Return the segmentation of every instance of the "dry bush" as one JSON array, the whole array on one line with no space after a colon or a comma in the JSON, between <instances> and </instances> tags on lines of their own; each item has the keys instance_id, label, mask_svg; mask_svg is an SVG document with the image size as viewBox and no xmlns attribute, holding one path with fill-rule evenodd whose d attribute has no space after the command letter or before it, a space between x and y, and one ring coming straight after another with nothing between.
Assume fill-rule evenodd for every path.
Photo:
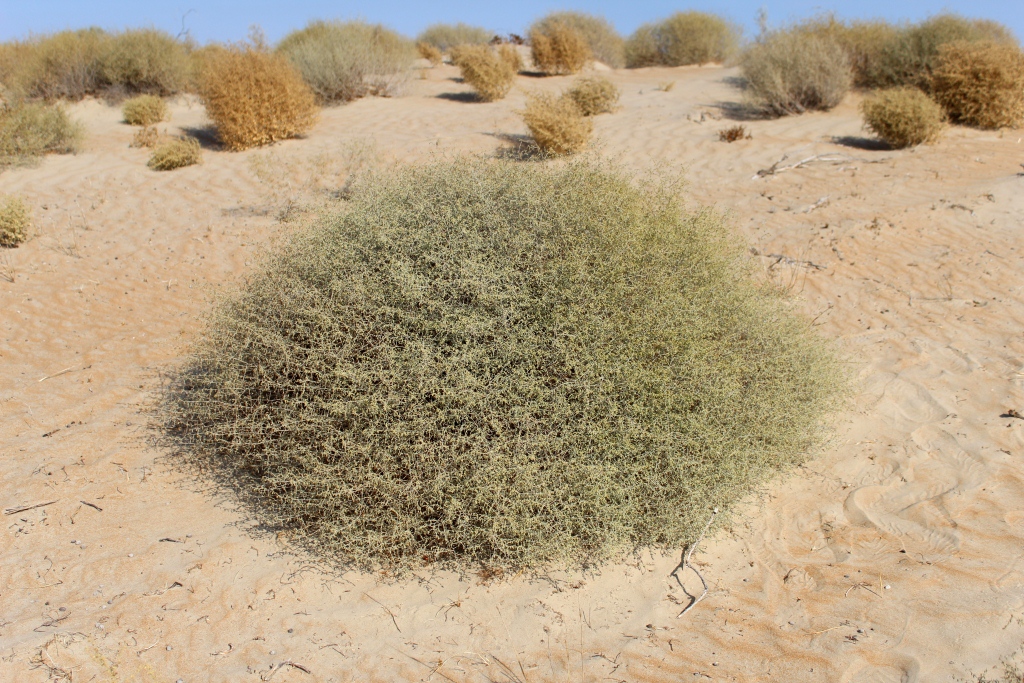
<instances>
[{"instance_id":1,"label":"dry bush","mask_svg":"<svg viewBox=\"0 0 1024 683\"><path fill-rule=\"evenodd\" d=\"M126 101L121 108L125 122L131 125L150 126L163 121L168 117L168 108L166 102L160 97L153 95L141 95Z\"/></svg>"},{"instance_id":2,"label":"dry bush","mask_svg":"<svg viewBox=\"0 0 1024 683\"><path fill-rule=\"evenodd\" d=\"M11 62L6 68L5 85L19 97L32 98L77 100L99 91L102 83L100 62L110 43L111 36L100 29L93 28L75 31L65 31L34 38L15 44L8 49Z\"/></svg>"},{"instance_id":3,"label":"dry bush","mask_svg":"<svg viewBox=\"0 0 1024 683\"><path fill-rule=\"evenodd\" d=\"M625 64L625 41L610 22L603 17L576 11L559 11L550 13L532 25L531 30L544 34L552 27L558 25L567 26L575 30L584 38L594 59L614 68L622 68Z\"/></svg>"},{"instance_id":4,"label":"dry bush","mask_svg":"<svg viewBox=\"0 0 1024 683\"><path fill-rule=\"evenodd\" d=\"M795 31L805 34L834 40L846 53L853 71L853 83L856 87L869 88L876 86L877 76L884 62L886 52L893 43L899 39L903 28L881 20L857 21L844 22L839 20L831 13L802 22L794 27Z\"/></svg>"},{"instance_id":5,"label":"dry bush","mask_svg":"<svg viewBox=\"0 0 1024 683\"><path fill-rule=\"evenodd\" d=\"M159 141L160 137L156 126L145 126L137 130L132 141L129 145L130 148L154 148Z\"/></svg>"},{"instance_id":6,"label":"dry bush","mask_svg":"<svg viewBox=\"0 0 1024 683\"><path fill-rule=\"evenodd\" d=\"M1024 121L1024 53L1016 46L1004 43L959 41L941 46L932 81L932 90L935 98L954 122L989 129L1020 126Z\"/></svg>"},{"instance_id":7,"label":"dry bush","mask_svg":"<svg viewBox=\"0 0 1024 683\"><path fill-rule=\"evenodd\" d=\"M573 100L563 97L558 98L545 93L535 93L528 96L526 107L522 114L525 123L538 147L546 154L557 155L573 154L584 149L593 131L593 122L589 117L584 116Z\"/></svg>"},{"instance_id":8,"label":"dry bush","mask_svg":"<svg viewBox=\"0 0 1024 683\"><path fill-rule=\"evenodd\" d=\"M850 89L852 74L848 58L835 39L826 36L808 35L796 30L790 29L768 33L747 49L741 60L742 72L748 87L748 94L753 104L767 114L777 116L801 113L812 110L828 110L838 105Z\"/></svg>"},{"instance_id":9,"label":"dry bush","mask_svg":"<svg viewBox=\"0 0 1024 683\"><path fill-rule=\"evenodd\" d=\"M592 53L582 33L568 25L553 23L541 30L536 28L530 30L529 38L531 47L531 57L536 68L547 74L575 74L582 70L592 58Z\"/></svg>"},{"instance_id":10,"label":"dry bush","mask_svg":"<svg viewBox=\"0 0 1024 683\"><path fill-rule=\"evenodd\" d=\"M146 166L155 170L166 171L202 163L202 149L197 139L185 137L170 140L156 146Z\"/></svg>"},{"instance_id":11,"label":"dry bush","mask_svg":"<svg viewBox=\"0 0 1024 683\"><path fill-rule=\"evenodd\" d=\"M229 150L241 150L301 135L315 124L318 114L315 96L302 77L283 55L267 52L254 46L241 46L211 54L202 72L200 91L208 115L215 124L222 144Z\"/></svg>"},{"instance_id":12,"label":"dry bush","mask_svg":"<svg viewBox=\"0 0 1024 683\"><path fill-rule=\"evenodd\" d=\"M63 107L38 103L13 102L0 106L0 170L6 166L24 163L42 155L50 153L66 154L76 152L84 133L80 125L71 121Z\"/></svg>"},{"instance_id":13,"label":"dry bush","mask_svg":"<svg viewBox=\"0 0 1024 683\"><path fill-rule=\"evenodd\" d=\"M164 425L182 457L232 488L268 528L288 529L306 547L337 563L398 572L422 566L487 567L491 576L524 568L595 563L648 547L677 548L697 539L713 507L725 510L781 471L802 461L823 434L822 421L843 381L832 351L775 288L754 281L743 249L733 240L719 212L687 209L671 183L637 183L614 168L577 162L552 165L458 159L402 169L365 180L343 210L327 209L247 278L238 292L218 305L165 397Z\"/></svg>"},{"instance_id":14,"label":"dry bush","mask_svg":"<svg viewBox=\"0 0 1024 683\"><path fill-rule=\"evenodd\" d=\"M574 102L584 116L590 116L602 113L608 113L613 111L620 97L620 90L608 79L601 76L583 77L576 80L571 88L562 95Z\"/></svg>"},{"instance_id":15,"label":"dry bush","mask_svg":"<svg viewBox=\"0 0 1024 683\"><path fill-rule=\"evenodd\" d=\"M677 12L666 19L639 27L626 43L626 62L630 68L659 65L678 66L726 61L735 55L739 45L740 31L738 27L718 16L698 11Z\"/></svg>"},{"instance_id":16,"label":"dry bush","mask_svg":"<svg viewBox=\"0 0 1024 683\"><path fill-rule=\"evenodd\" d=\"M746 139L751 139L752 137L743 125L735 125L719 131L719 140L725 142L730 143Z\"/></svg>"},{"instance_id":17,"label":"dry bush","mask_svg":"<svg viewBox=\"0 0 1024 683\"><path fill-rule=\"evenodd\" d=\"M28 206L20 197L9 195L0 195L0 247L11 248L16 247L27 239L31 223L31 216Z\"/></svg>"},{"instance_id":18,"label":"dry bush","mask_svg":"<svg viewBox=\"0 0 1024 683\"><path fill-rule=\"evenodd\" d=\"M490 102L502 99L507 95L514 83L516 73L509 61L505 59L492 47L483 45L460 46L457 52L458 58L457 64L460 69L463 80L475 90L480 100Z\"/></svg>"},{"instance_id":19,"label":"dry bush","mask_svg":"<svg viewBox=\"0 0 1024 683\"><path fill-rule=\"evenodd\" d=\"M468 25L462 22L453 25L440 23L431 25L417 36L417 41L431 45L444 53L457 46L466 45L486 45L491 41L495 34L485 28Z\"/></svg>"},{"instance_id":20,"label":"dry bush","mask_svg":"<svg viewBox=\"0 0 1024 683\"><path fill-rule=\"evenodd\" d=\"M100 59L99 68L101 85L108 90L120 93L144 93L167 96L186 90L190 84L187 46L167 33L154 29L131 29L112 35Z\"/></svg>"},{"instance_id":21,"label":"dry bush","mask_svg":"<svg viewBox=\"0 0 1024 683\"><path fill-rule=\"evenodd\" d=\"M880 91L869 96L862 102L861 109L866 127L893 148L904 148L934 141L939 137L944 125L943 109L918 88L904 87Z\"/></svg>"},{"instance_id":22,"label":"dry bush","mask_svg":"<svg viewBox=\"0 0 1024 683\"><path fill-rule=\"evenodd\" d=\"M422 42L418 42L416 45L417 50L421 58L425 59L431 63L431 65L436 66L440 65L443 61L443 54L440 49L428 43Z\"/></svg>"},{"instance_id":23,"label":"dry bush","mask_svg":"<svg viewBox=\"0 0 1024 683\"><path fill-rule=\"evenodd\" d=\"M881 54L874 62L872 69L865 77L864 86L871 87L915 86L927 91L931 88L932 76L938 60L941 46L958 41L977 42L992 42L1016 46L1017 42L1012 33L1004 26L993 21L969 19L955 14L942 14L930 18L918 24L904 27L889 41L883 46Z\"/></svg>"},{"instance_id":24,"label":"dry bush","mask_svg":"<svg viewBox=\"0 0 1024 683\"><path fill-rule=\"evenodd\" d=\"M524 67L523 59L518 48L514 44L506 43L499 43L496 47L499 57L509 65L513 72L518 73L522 71Z\"/></svg>"},{"instance_id":25,"label":"dry bush","mask_svg":"<svg viewBox=\"0 0 1024 683\"><path fill-rule=\"evenodd\" d=\"M388 28L359 21L339 22L316 21L309 24L306 28L289 33L279 44L276 51L289 59L316 94L320 101L325 103L349 101L368 94L391 95L406 80L416 53L414 44Z\"/></svg>"}]
</instances>

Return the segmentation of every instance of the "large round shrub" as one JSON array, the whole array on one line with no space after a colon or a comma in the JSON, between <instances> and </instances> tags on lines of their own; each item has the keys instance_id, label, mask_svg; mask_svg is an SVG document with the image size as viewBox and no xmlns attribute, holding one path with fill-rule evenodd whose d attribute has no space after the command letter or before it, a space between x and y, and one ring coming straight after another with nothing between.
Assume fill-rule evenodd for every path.
<instances>
[{"instance_id":1,"label":"large round shrub","mask_svg":"<svg viewBox=\"0 0 1024 683\"><path fill-rule=\"evenodd\" d=\"M556 11L546 15L531 26L530 32L546 34L554 27L561 25L570 27L583 36L594 58L613 68L620 68L625 65L624 40L612 24L603 17L577 11Z\"/></svg>"},{"instance_id":2,"label":"large round shrub","mask_svg":"<svg viewBox=\"0 0 1024 683\"><path fill-rule=\"evenodd\" d=\"M944 115L941 107L918 88L906 87L880 91L870 95L862 102L861 109L866 127L877 135L893 148L905 148L936 140L944 127Z\"/></svg>"},{"instance_id":3,"label":"large round shrub","mask_svg":"<svg viewBox=\"0 0 1024 683\"><path fill-rule=\"evenodd\" d=\"M231 481L268 521L292 527L312 546L340 560L370 566L483 563L505 568L599 560L636 547L677 545L695 538L713 506L726 507L774 472L801 459L837 386L836 362L803 319L790 312L778 289L753 282L719 215L709 209L687 214L673 192L647 183L640 188L614 171L577 162L550 165L462 160L400 170L367 181L337 213L326 213L247 279L237 295L218 306L169 399L169 424L193 456Z\"/></svg>"},{"instance_id":4,"label":"large round shrub","mask_svg":"<svg viewBox=\"0 0 1024 683\"><path fill-rule=\"evenodd\" d=\"M734 55L739 45L740 29L719 16L698 11L676 12L662 21L641 25L628 40L625 49L627 65L631 68L662 65L667 66L681 66L725 61Z\"/></svg>"},{"instance_id":5,"label":"large round shrub","mask_svg":"<svg viewBox=\"0 0 1024 683\"><path fill-rule=\"evenodd\" d=\"M934 96L954 122L989 129L1020 126L1024 121L1024 53L1017 46L1003 43L959 41L941 46L931 85Z\"/></svg>"},{"instance_id":6,"label":"large round shrub","mask_svg":"<svg viewBox=\"0 0 1024 683\"><path fill-rule=\"evenodd\" d=\"M748 86L748 94L754 104L768 114L779 116L815 110L829 110L838 105L850 89L853 75L847 54L832 36L808 34L797 29L790 29L770 33L748 48L741 59L742 72Z\"/></svg>"}]
</instances>

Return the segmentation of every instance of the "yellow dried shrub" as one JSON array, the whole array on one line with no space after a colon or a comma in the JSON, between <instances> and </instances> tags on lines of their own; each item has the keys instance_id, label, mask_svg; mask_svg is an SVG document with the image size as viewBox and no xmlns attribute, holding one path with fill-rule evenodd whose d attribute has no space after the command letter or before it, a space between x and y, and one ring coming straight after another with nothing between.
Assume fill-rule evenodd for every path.
<instances>
[{"instance_id":1,"label":"yellow dried shrub","mask_svg":"<svg viewBox=\"0 0 1024 683\"><path fill-rule=\"evenodd\" d=\"M443 60L443 55L440 49L428 43L420 42L415 45L421 58L428 60L433 66L437 66L441 64Z\"/></svg>"},{"instance_id":2,"label":"yellow dried shrub","mask_svg":"<svg viewBox=\"0 0 1024 683\"><path fill-rule=\"evenodd\" d=\"M1020 126L1024 121L1024 53L1015 45L1003 43L958 41L941 47L932 81L932 91L935 98L954 122L986 129Z\"/></svg>"},{"instance_id":3,"label":"yellow dried shrub","mask_svg":"<svg viewBox=\"0 0 1024 683\"><path fill-rule=\"evenodd\" d=\"M154 150L147 164L151 168L155 170L170 170L202 163L202 154L199 142L193 138L175 138L157 146Z\"/></svg>"},{"instance_id":4,"label":"yellow dried shrub","mask_svg":"<svg viewBox=\"0 0 1024 683\"><path fill-rule=\"evenodd\" d=\"M580 72L592 57L591 49L582 33L568 25L563 23L553 23L541 29L532 29L529 35L532 59L536 68L547 74L574 74Z\"/></svg>"},{"instance_id":5,"label":"yellow dried shrub","mask_svg":"<svg viewBox=\"0 0 1024 683\"><path fill-rule=\"evenodd\" d=\"M625 64L624 40L611 23L603 17L576 11L557 11L549 14L534 23L531 28L543 33L552 25L559 24L571 27L580 33L587 42L594 59L614 68L622 68Z\"/></svg>"},{"instance_id":6,"label":"yellow dried shrub","mask_svg":"<svg viewBox=\"0 0 1024 683\"><path fill-rule=\"evenodd\" d=\"M481 100L487 102L495 101L505 97L513 85L516 73L510 63L489 46L475 45L461 46L458 52L458 64L463 80L474 89Z\"/></svg>"},{"instance_id":7,"label":"yellow dried shrub","mask_svg":"<svg viewBox=\"0 0 1024 683\"><path fill-rule=\"evenodd\" d=\"M168 108L166 102L160 97L153 95L141 95L125 101L122 111L125 122L131 125L150 126L165 120L168 116Z\"/></svg>"},{"instance_id":8,"label":"yellow dried shrub","mask_svg":"<svg viewBox=\"0 0 1024 683\"><path fill-rule=\"evenodd\" d=\"M10 248L16 247L27 239L31 220L28 207L20 197L0 195L0 246Z\"/></svg>"},{"instance_id":9,"label":"yellow dried shrub","mask_svg":"<svg viewBox=\"0 0 1024 683\"><path fill-rule=\"evenodd\" d=\"M201 95L208 114L215 124L222 144L229 150L239 150L264 145L303 134L315 124L318 114L318 110L314 93L296 70L283 55L268 52L253 46L242 46L210 54L202 71Z\"/></svg>"},{"instance_id":10,"label":"yellow dried shrub","mask_svg":"<svg viewBox=\"0 0 1024 683\"><path fill-rule=\"evenodd\" d=\"M145 126L137 130L129 147L134 148L154 148L159 141L159 134L155 126Z\"/></svg>"},{"instance_id":11,"label":"yellow dried shrub","mask_svg":"<svg viewBox=\"0 0 1024 683\"><path fill-rule=\"evenodd\" d=\"M663 20L643 25L627 40L625 49L626 63L630 68L659 65L678 66L726 61L736 53L740 41L741 29L724 19L715 15L697 11L678 12Z\"/></svg>"},{"instance_id":12,"label":"yellow dried shrub","mask_svg":"<svg viewBox=\"0 0 1024 683\"><path fill-rule=\"evenodd\" d=\"M509 65L516 74L522 71L524 66L522 57L518 49L515 45L507 43L502 43L497 46L497 50L499 57Z\"/></svg>"},{"instance_id":13,"label":"yellow dried shrub","mask_svg":"<svg viewBox=\"0 0 1024 683\"><path fill-rule=\"evenodd\" d=\"M579 78L563 95L574 102L584 116L590 116L613 111L620 97L620 93L617 87L607 78L600 76Z\"/></svg>"},{"instance_id":14,"label":"yellow dried shrub","mask_svg":"<svg viewBox=\"0 0 1024 683\"><path fill-rule=\"evenodd\" d=\"M556 155L570 154L581 151L586 145L592 133L593 124L591 119L583 115L578 107L570 98L557 98L547 93L536 93L528 96L526 108L522 114L525 123L538 147L545 153Z\"/></svg>"},{"instance_id":15,"label":"yellow dried shrub","mask_svg":"<svg viewBox=\"0 0 1024 683\"><path fill-rule=\"evenodd\" d=\"M862 102L861 109L866 127L893 148L905 148L936 140L941 133L944 123L942 108L918 88L905 87L880 91L868 97Z\"/></svg>"}]
</instances>

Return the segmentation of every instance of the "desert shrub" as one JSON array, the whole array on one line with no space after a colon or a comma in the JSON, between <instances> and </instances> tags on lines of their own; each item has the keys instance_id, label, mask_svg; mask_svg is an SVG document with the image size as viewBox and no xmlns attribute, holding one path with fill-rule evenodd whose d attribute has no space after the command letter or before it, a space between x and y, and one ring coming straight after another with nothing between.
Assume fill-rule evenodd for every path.
<instances>
[{"instance_id":1,"label":"desert shrub","mask_svg":"<svg viewBox=\"0 0 1024 683\"><path fill-rule=\"evenodd\" d=\"M343 210L325 213L248 278L237 295L219 305L166 398L166 425L187 457L231 484L268 525L289 528L310 547L340 562L386 568L481 564L496 570L601 561L644 547L677 547L696 539L714 507L725 509L778 471L799 462L821 434L820 425L841 381L831 351L790 308L777 289L753 282L743 251L730 237L720 214L706 208L688 212L670 184L635 184L612 168L579 162L553 165L459 159L393 171L366 181Z\"/></svg>"},{"instance_id":2,"label":"desert shrub","mask_svg":"<svg viewBox=\"0 0 1024 683\"><path fill-rule=\"evenodd\" d=\"M129 147L134 148L152 148L156 146L160 139L159 132L155 126L144 126L137 130Z\"/></svg>"},{"instance_id":3,"label":"desert shrub","mask_svg":"<svg viewBox=\"0 0 1024 683\"><path fill-rule=\"evenodd\" d=\"M1024 123L1024 53L1017 47L1007 43L958 41L941 46L932 81L932 90L935 98L954 122L982 128L1016 127Z\"/></svg>"},{"instance_id":4,"label":"desert shrub","mask_svg":"<svg viewBox=\"0 0 1024 683\"><path fill-rule=\"evenodd\" d=\"M557 98L545 93L536 93L528 96L526 107L522 114L525 123L538 147L545 153L553 155L562 155L575 153L584 149L592 133L593 125L591 118L584 116L575 102L568 98L562 97Z\"/></svg>"},{"instance_id":5,"label":"desert shrub","mask_svg":"<svg viewBox=\"0 0 1024 683\"><path fill-rule=\"evenodd\" d=\"M433 66L439 66L443 61L443 54L440 49L428 43L422 42L418 42L416 45L417 50L421 58L428 60Z\"/></svg>"},{"instance_id":6,"label":"desert shrub","mask_svg":"<svg viewBox=\"0 0 1024 683\"><path fill-rule=\"evenodd\" d=\"M215 123L220 140L227 149L236 150L263 145L302 134L314 125L318 112L314 94L301 76L283 55L270 53L253 46L240 46L210 55L202 73L200 92L209 117Z\"/></svg>"},{"instance_id":7,"label":"desert shrub","mask_svg":"<svg viewBox=\"0 0 1024 683\"><path fill-rule=\"evenodd\" d=\"M887 50L899 37L904 29L882 20L855 21L845 22L839 20L831 13L804 21L793 27L795 31L805 35L811 35L835 41L847 55L853 72L853 83L856 87L867 88L875 87L878 73L881 68Z\"/></svg>"},{"instance_id":8,"label":"desert shrub","mask_svg":"<svg viewBox=\"0 0 1024 683\"><path fill-rule=\"evenodd\" d=\"M752 137L743 125L735 125L718 131L719 140L725 142L730 143L746 139L751 139Z\"/></svg>"},{"instance_id":9,"label":"desert shrub","mask_svg":"<svg viewBox=\"0 0 1024 683\"><path fill-rule=\"evenodd\" d=\"M448 52L451 48L462 45L484 45L489 43L495 34L485 28L468 25L462 22L455 24L446 24L440 23L431 25L418 35L416 40L434 47L444 53Z\"/></svg>"},{"instance_id":10,"label":"desert shrub","mask_svg":"<svg viewBox=\"0 0 1024 683\"><path fill-rule=\"evenodd\" d=\"M736 53L739 44L740 32L736 26L716 15L695 11L677 12L666 19L639 27L626 43L626 64L632 68L657 65L677 66L726 61Z\"/></svg>"},{"instance_id":11,"label":"desert shrub","mask_svg":"<svg viewBox=\"0 0 1024 683\"><path fill-rule=\"evenodd\" d=\"M594 77L583 77L576 80L571 88L566 91L563 96L568 98L574 102L584 116L589 116L613 111L620 97L619 89L608 79L600 76Z\"/></svg>"},{"instance_id":12,"label":"desert shrub","mask_svg":"<svg viewBox=\"0 0 1024 683\"><path fill-rule=\"evenodd\" d=\"M126 101L121 108L125 122L132 125L150 126L165 120L168 115L168 108L166 102L160 97L153 95L141 95Z\"/></svg>"},{"instance_id":13,"label":"desert shrub","mask_svg":"<svg viewBox=\"0 0 1024 683\"><path fill-rule=\"evenodd\" d=\"M495 101L505 97L513 85L516 73L511 64L490 46L480 45L468 45L459 47L457 64L465 82L474 89L481 100L487 102Z\"/></svg>"},{"instance_id":14,"label":"desert shrub","mask_svg":"<svg viewBox=\"0 0 1024 683\"><path fill-rule=\"evenodd\" d=\"M603 17L576 11L560 11L550 13L532 25L531 33L535 31L545 35L553 26L567 26L578 32L584 39L594 59L614 68L622 68L625 64L625 41L610 22Z\"/></svg>"},{"instance_id":15,"label":"desert shrub","mask_svg":"<svg viewBox=\"0 0 1024 683\"><path fill-rule=\"evenodd\" d=\"M580 72L592 57L592 53L582 33L568 25L559 23L553 23L544 27L531 29L529 36L531 48L531 56L535 66L541 71L548 74L572 74Z\"/></svg>"},{"instance_id":16,"label":"desert shrub","mask_svg":"<svg viewBox=\"0 0 1024 683\"><path fill-rule=\"evenodd\" d=\"M507 63L514 73L518 73L522 71L524 67L523 59L516 45L508 43L501 43L496 46L497 51L500 58Z\"/></svg>"},{"instance_id":17,"label":"desert shrub","mask_svg":"<svg viewBox=\"0 0 1024 683\"><path fill-rule=\"evenodd\" d=\"M747 49L741 60L742 72L748 86L748 92L753 104L769 115L799 114L811 110L828 110L839 104L851 86L852 74L848 58L836 41L828 36L805 35L798 30L789 29L769 33Z\"/></svg>"},{"instance_id":18,"label":"desert shrub","mask_svg":"<svg viewBox=\"0 0 1024 683\"><path fill-rule=\"evenodd\" d=\"M154 29L133 29L112 35L101 57L99 66L101 86L127 93L146 93L164 96L170 95L186 90L189 84L189 64L186 46L167 33Z\"/></svg>"},{"instance_id":19,"label":"desert shrub","mask_svg":"<svg viewBox=\"0 0 1024 683\"><path fill-rule=\"evenodd\" d=\"M880 91L866 97L860 106L866 127L893 148L905 148L936 140L943 129L944 119L942 108L918 88L904 87Z\"/></svg>"},{"instance_id":20,"label":"desert shrub","mask_svg":"<svg viewBox=\"0 0 1024 683\"><path fill-rule=\"evenodd\" d=\"M11 248L16 247L28 238L28 233L31 223L31 216L27 205L20 197L9 195L0 195L0 247Z\"/></svg>"},{"instance_id":21,"label":"desert shrub","mask_svg":"<svg viewBox=\"0 0 1024 683\"><path fill-rule=\"evenodd\" d=\"M878 58L874 60L871 69L865 76L863 85L871 87L915 86L927 91L930 87L941 46L957 41L978 42L992 42L1017 46L1017 42L1010 30L994 21L970 19L954 14L947 13L932 17L918 24L904 27L885 43Z\"/></svg>"},{"instance_id":22,"label":"desert shrub","mask_svg":"<svg viewBox=\"0 0 1024 683\"><path fill-rule=\"evenodd\" d=\"M25 162L48 153L73 153L77 150L83 135L82 126L71 121L64 108L59 105L48 105L41 103L12 102L0 107L0 169L6 166Z\"/></svg>"},{"instance_id":23,"label":"desert shrub","mask_svg":"<svg viewBox=\"0 0 1024 683\"><path fill-rule=\"evenodd\" d=\"M202 163L202 152L198 140L186 137L172 139L156 146L147 164L151 169L165 171Z\"/></svg>"},{"instance_id":24,"label":"desert shrub","mask_svg":"<svg viewBox=\"0 0 1024 683\"><path fill-rule=\"evenodd\" d=\"M415 48L412 42L382 25L372 25L360 21L340 22L315 21L305 28L288 34L277 47L277 52L286 56L298 70L320 100L324 103L349 101L368 94L390 95L405 78L415 56Z\"/></svg>"},{"instance_id":25,"label":"desert shrub","mask_svg":"<svg viewBox=\"0 0 1024 683\"><path fill-rule=\"evenodd\" d=\"M99 29L93 28L75 31L64 31L18 43L9 48L10 63L6 68L5 85L19 97L32 98L77 100L98 91L102 83L100 62L110 43L111 35Z\"/></svg>"}]
</instances>

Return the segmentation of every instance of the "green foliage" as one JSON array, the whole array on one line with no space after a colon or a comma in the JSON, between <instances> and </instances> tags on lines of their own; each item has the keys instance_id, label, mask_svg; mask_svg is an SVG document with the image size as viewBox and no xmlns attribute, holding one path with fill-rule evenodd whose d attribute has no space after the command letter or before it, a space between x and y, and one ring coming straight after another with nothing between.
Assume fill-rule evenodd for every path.
<instances>
[{"instance_id":1,"label":"green foliage","mask_svg":"<svg viewBox=\"0 0 1024 683\"><path fill-rule=\"evenodd\" d=\"M861 110L867 127L893 148L904 148L934 141L939 137L944 125L943 109L924 93L916 88L905 87L880 91L868 96L862 103Z\"/></svg>"},{"instance_id":2,"label":"green foliage","mask_svg":"<svg viewBox=\"0 0 1024 683\"><path fill-rule=\"evenodd\" d=\"M130 125L151 126L163 121L168 117L168 108L166 102L160 97L153 95L141 95L126 101L121 108L125 122Z\"/></svg>"},{"instance_id":3,"label":"green foliage","mask_svg":"<svg viewBox=\"0 0 1024 683\"><path fill-rule=\"evenodd\" d=\"M81 126L71 121L63 107L38 103L15 102L0 106L0 170L6 166L24 163L47 153L63 154L76 152L84 134Z\"/></svg>"},{"instance_id":4,"label":"green foliage","mask_svg":"<svg viewBox=\"0 0 1024 683\"><path fill-rule=\"evenodd\" d=\"M661 21L642 25L628 40L625 48L627 65L631 68L660 65L677 66L727 61L737 52L741 32L737 26L716 15L695 11L676 13Z\"/></svg>"},{"instance_id":5,"label":"green foliage","mask_svg":"<svg viewBox=\"0 0 1024 683\"><path fill-rule=\"evenodd\" d=\"M451 48L462 45L487 45L495 34L485 28L468 25L462 22L455 24L436 23L428 27L417 36L416 40L434 47L444 53L448 52Z\"/></svg>"},{"instance_id":6,"label":"green foliage","mask_svg":"<svg viewBox=\"0 0 1024 683\"><path fill-rule=\"evenodd\" d=\"M457 159L377 175L362 183L346 206L328 210L246 279L238 293L219 304L166 397L166 425L186 456L233 487L266 524L291 529L308 547L341 563L398 570L429 564L513 569L601 561L641 547L678 547L696 539L713 507L727 508L775 473L804 459L842 382L832 352L788 306L778 289L753 281L743 249L729 237L722 216L708 208L687 213L675 187L652 181L636 184L611 167L575 162L549 164Z\"/></svg>"},{"instance_id":7,"label":"green foliage","mask_svg":"<svg viewBox=\"0 0 1024 683\"><path fill-rule=\"evenodd\" d=\"M957 41L940 47L931 85L934 96L954 122L986 129L1005 127L1017 127L1024 123L1024 53L1015 45L988 41L978 42Z\"/></svg>"},{"instance_id":8,"label":"green foliage","mask_svg":"<svg viewBox=\"0 0 1024 683\"><path fill-rule=\"evenodd\" d=\"M516 72L513 65L493 48L485 45L467 45L459 47L457 61L462 77L466 83L474 89L481 100L487 102L495 101L505 97L514 83Z\"/></svg>"},{"instance_id":9,"label":"green foliage","mask_svg":"<svg viewBox=\"0 0 1024 683\"><path fill-rule=\"evenodd\" d=\"M0 194L0 247L11 248L16 247L28 238L28 232L31 225L31 216L27 204L18 196Z\"/></svg>"},{"instance_id":10,"label":"green foliage","mask_svg":"<svg viewBox=\"0 0 1024 683\"><path fill-rule=\"evenodd\" d=\"M305 28L288 34L277 47L277 51L287 57L298 70L322 103L349 101L368 94L390 95L407 76L407 72L416 56L416 49L412 42L382 25L374 25L359 21L340 22L315 21Z\"/></svg>"},{"instance_id":11,"label":"green foliage","mask_svg":"<svg viewBox=\"0 0 1024 683\"><path fill-rule=\"evenodd\" d=\"M165 171L202 163L202 154L199 142L193 138L176 138L156 146L147 164L151 169Z\"/></svg>"},{"instance_id":12,"label":"green foliage","mask_svg":"<svg viewBox=\"0 0 1024 683\"><path fill-rule=\"evenodd\" d=\"M576 80L571 88L564 92L563 96L572 100L584 116L590 116L602 113L608 113L613 111L620 97L620 93L618 89L608 78L600 76L583 77Z\"/></svg>"},{"instance_id":13,"label":"green foliage","mask_svg":"<svg viewBox=\"0 0 1024 683\"><path fill-rule=\"evenodd\" d=\"M610 22L603 17L576 11L560 11L550 13L532 25L530 32L536 31L545 35L556 25L568 26L576 31L583 37L595 59L614 68L625 67L625 41Z\"/></svg>"},{"instance_id":14,"label":"green foliage","mask_svg":"<svg viewBox=\"0 0 1024 683\"><path fill-rule=\"evenodd\" d=\"M742 72L748 86L748 93L754 105L769 115L797 114L812 110L828 110L838 105L851 87L852 73L847 55L835 39L826 35L809 35L795 28L771 32L763 36L746 50L741 60Z\"/></svg>"}]
</instances>

